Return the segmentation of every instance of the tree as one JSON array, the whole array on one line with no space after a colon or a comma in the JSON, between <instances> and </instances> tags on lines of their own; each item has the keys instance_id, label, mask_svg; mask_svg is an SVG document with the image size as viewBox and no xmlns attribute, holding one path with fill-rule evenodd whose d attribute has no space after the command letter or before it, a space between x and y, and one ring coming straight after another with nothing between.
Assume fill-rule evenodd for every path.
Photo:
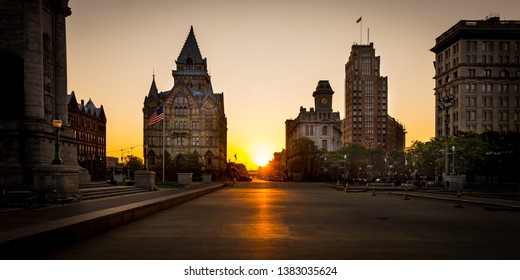
<instances>
[{"instance_id":1,"label":"tree","mask_svg":"<svg viewBox=\"0 0 520 280\"><path fill-rule=\"evenodd\" d=\"M345 153L347 156L347 172L349 176L349 179L355 179L366 178L368 177L368 173L366 168L368 164L368 149L362 145L358 143L349 143L344 149Z\"/></svg>"},{"instance_id":2,"label":"tree","mask_svg":"<svg viewBox=\"0 0 520 280\"><path fill-rule=\"evenodd\" d=\"M445 146L444 139L439 139L433 138L428 142L414 141L411 146L406 155L406 160L408 171L408 175L417 174L423 175L431 179L438 175L442 174L444 163L444 148Z\"/></svg>"},{"instance_id":3,"label":"tree","mask_svg":"<svg viewBox=\"0 0 520 280\"><path fill-rule=\"evenodd\" d=\"M388 153L386 164L387 162L387 171L389 175L390 179L394 180L397 179L405 179L406 169L406 155L404 151L392 151Z\"/></svg>"},{"instance_id":4,"label":"tree","mask_svg":"<svg viewBox=\"0 0 520 280\"><path fill-rule=\"evenodd\" d=\"M311 180L317 178L320 160L319 159L320 152L314 142L308 138L302 137L297 139L292 142L293 152L293 158L289 167L291 171L302 174L304 180Z\"/></svg>"},{"instance_id":5,"label":"tree","mask_svg":"<svg viewBox=\"0 0 520 280\"><path fill-rule=\"evenodd\" d=\"M130 156L126 164L126 168L132 173L138 170L142 170L144 168L143 161L142 159L134 156L131 157ZM134 175L130 176L133 177L133 176Z\"/></svg>"},{"instance_id":6,"label":"tree","mask_svg":"<svg viewBox=\"0 0 520 280\"><path fill-rule=\"evenodd\" d=\"M202 174L202 164L199 160L198 156L194 154L183 154L177 158L176 165L176 173L193 173L194 176L201 176Z\"/></svg>"}]
</instances>

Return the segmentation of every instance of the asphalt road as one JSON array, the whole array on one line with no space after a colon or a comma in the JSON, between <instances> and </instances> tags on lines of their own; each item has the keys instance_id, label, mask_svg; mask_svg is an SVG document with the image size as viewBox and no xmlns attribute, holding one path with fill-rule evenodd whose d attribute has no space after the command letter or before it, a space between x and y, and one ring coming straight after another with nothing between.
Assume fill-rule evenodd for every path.
<instances>
[{"instance_id":1,"label":"asphalt road","mask_svg":"<svg viewBox=\"0 0 520 280\"><path fill-rule=\"evenodd\" d=\"M373 197L370 192L354 193L339 192L319 183L254 182L250 183L240 183L235 187L229 187L213 193L54 252L44 258L49 259L92 259L96 260L115 259L163 259L167 260L180 259L190 260L269 259L295 260L300 259L370 260L374 259L423 260L480 259L520 259L520 211L491 211L477 205L466 205L462 208L456 208L454 202L415 198L406 201L400 196L379 192Z\"/></svg>"}]
</instances>

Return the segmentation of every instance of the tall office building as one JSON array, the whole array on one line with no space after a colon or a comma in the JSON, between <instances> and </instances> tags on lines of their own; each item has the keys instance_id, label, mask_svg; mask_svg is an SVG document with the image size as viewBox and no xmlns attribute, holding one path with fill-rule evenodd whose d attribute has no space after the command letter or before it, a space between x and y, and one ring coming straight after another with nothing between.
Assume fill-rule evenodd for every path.
<instances>
[{"instance_id":1,"label":"tall office building","mask_svg":"<svg viewBox=\"0 0 520 280\"><path fill-rule=\"evenodd\" d=\"M483 20L461 20L437 38L435 46L430 50L436 54L434 63L435 71L435 102L436 106L435 133L436 137L443 137L447 135L452 135L458 131L469 131L482 132L486 131L515 132L520 132L520 21L500 20L500 16L490 16Z\"/></svg>"},{"instance_id":2,"label":"tall office building","mask_svg":"<svg viewBox=\"0 0 520 280\"><path fill-rule=\"evenodd\" d=\"M381 149L386 152L393 150L404 150L404 138L405 134L404 127L398 122L387 114L388 107L388 102L387 77L380 74L380 57L375 55L375 50L372 42L368 45L353 45L350 54L349 59L345 67L345 118L342 123L343 125L342 144L355 143L359 143L369 148L377 149ZM390 130L388 126L392 126Z\"/></svg>"}]
</instances>

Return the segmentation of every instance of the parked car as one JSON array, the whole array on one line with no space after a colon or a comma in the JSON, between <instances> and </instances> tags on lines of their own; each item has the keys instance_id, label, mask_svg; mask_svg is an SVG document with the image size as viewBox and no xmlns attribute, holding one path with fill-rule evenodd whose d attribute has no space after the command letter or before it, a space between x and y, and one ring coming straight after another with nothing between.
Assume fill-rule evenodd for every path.
<instances>
[{"instance_id":1,"label":"parked car","mask_svg":"<svg viewBox=\"0 0 520 280\"><path fill-rule=\"evenodd\" d=\"M237 179L237 181L242 182L248 182L252 181L252 178L251 178L244 176L239 176Z\"/></svg>"}]
</instances>

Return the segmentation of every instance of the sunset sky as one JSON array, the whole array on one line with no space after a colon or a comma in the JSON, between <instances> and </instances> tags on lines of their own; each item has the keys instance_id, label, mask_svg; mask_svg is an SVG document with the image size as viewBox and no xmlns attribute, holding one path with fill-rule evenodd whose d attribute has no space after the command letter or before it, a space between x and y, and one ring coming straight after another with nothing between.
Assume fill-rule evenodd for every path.
<instances>
[{"instance_id":1,"label":"sunset sky","mask_svg":"<svg viewBox=\"0 0 520 280\"><path fill-rule=\"evenodd\" d=\"M367 44L367 28L377 54L381 59L381 74L388 77L389 114L400 121L406 128L407 146L414 140L426 141L434 136L433 53L428 50L434 46L436 37L461 20L480 20L492 13L499 13L502 20L520 20L520 7L517 0L490 0L386 1L382 0L364 1L334 0L308 1L285 0L281 1L200 0L194 1L160 0L70 0L72 15L67 18L68 92L74 91L78 100L92 100L97 107L103 105L107 118L107 156L121 157L121 151L142 157L143 133L143 101L149 90L154 72L159 91L168 91L174 86L171 72L192 25L202 54L207 60L214 91L224 93L225 111L228 121L228 160L237 154L238 162L246 163L248 168L255 168L273 154L285 148L285 120L297 117L301 105L307 108L314 107L312 94L319 80L329 80L334 92L333 108L344 118L344 66L348 59L352 44L360 42L360 28L362 27L362 43ZM361 17L361 23L355 23Z\"/></svg>"}]
</instances>

